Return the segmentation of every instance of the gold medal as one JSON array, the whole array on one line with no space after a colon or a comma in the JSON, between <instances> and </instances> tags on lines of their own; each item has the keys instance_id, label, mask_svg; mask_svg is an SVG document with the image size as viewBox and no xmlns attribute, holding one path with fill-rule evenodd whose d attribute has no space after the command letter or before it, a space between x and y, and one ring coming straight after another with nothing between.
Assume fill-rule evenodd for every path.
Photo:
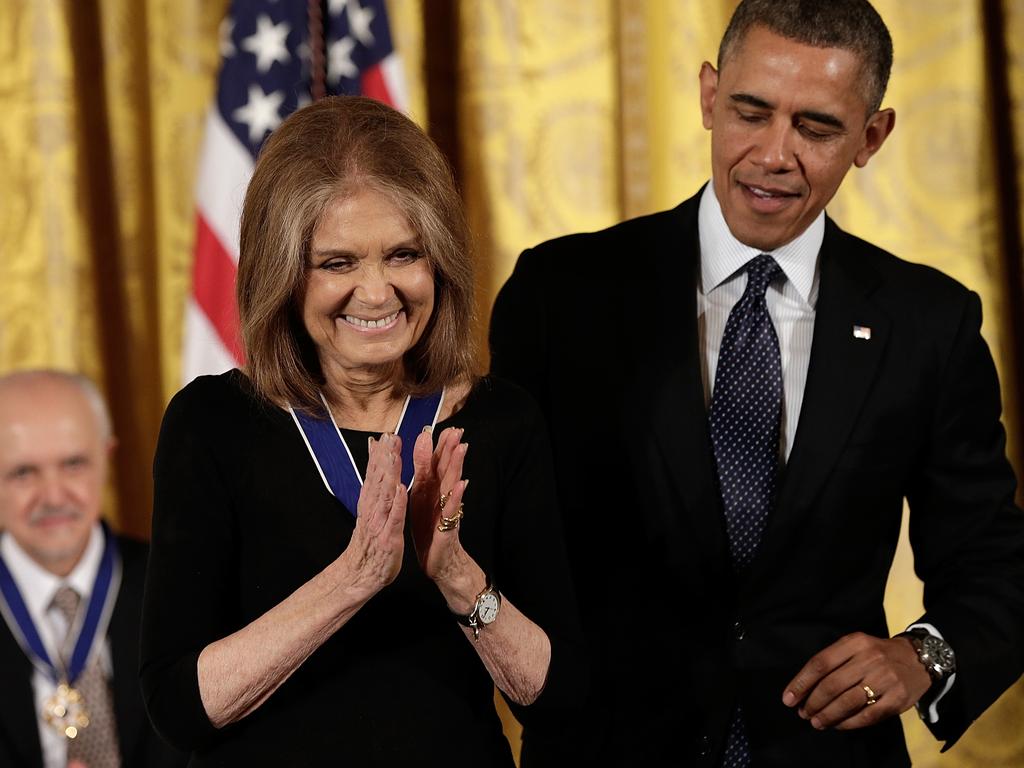
<instances>
[{"instance_id":1,"label":"gold medal","mask_svg":"<svg viewBox=\"0 0 1024 768\"><path fill-rule=\"evenodd\" d=\"M54 693L45 701L42 714L45 721L59 734L68 739L74 739L79 735L80 731L89 725L89 718L81 694L66 682L62 682L57 687Z\"/></svg>"}]
</instances>

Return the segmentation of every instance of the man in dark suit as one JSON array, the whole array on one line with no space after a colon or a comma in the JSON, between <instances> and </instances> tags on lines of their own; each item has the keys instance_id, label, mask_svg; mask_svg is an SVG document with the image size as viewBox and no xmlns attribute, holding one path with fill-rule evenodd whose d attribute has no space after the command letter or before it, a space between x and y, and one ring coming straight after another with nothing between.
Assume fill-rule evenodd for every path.
<instances>
[{"instance_id":1,"label":"man in dark suit","mask_svg":"<svg viewBox=\"0 0 1024 768\"><path fill-rule=\"evenodd\" d=\"M154 732L146 717L138 681L138 637L147 549L145 544L113 535L99 521L109 453L114 445L108 412L93 384L83 377L48 370L10 374L0 378L0 678L0 765L39 768L171 767L185 765L185 758L167 746Z\"/></svg>"},{"instance_id":2,"label":"man in dark suit","mask_svg":"<svg viewBox=\"0 0 1024 768\"><path fill-rule=\"evenodd\" d=\"M913 707L948 747L1021 673L1024 642L1024 519L1013 503L1016 482L1006 459L996 372L981 334L978 296L933 269L905 262L839 229L823 212L851 165L863 167L894 127L894 112L880 107L893 57L888 30L866 0L743 0L723 37L717 68L705 62L700 73L702 120L711 133L713 180L676 209L625 222L602 232L568 236L525 251L494 305L491 330L492 370L525 385L539 400L550 425L565 528L593 664L592 695L580 719L555 732L524 732L523 767L563 764L738 766L909 766L898 714ZM909 500L916 570L925 582L925 614L898 636L889 638L882 597L899 534L903 499Z\"/></svg>"}]
</instances>

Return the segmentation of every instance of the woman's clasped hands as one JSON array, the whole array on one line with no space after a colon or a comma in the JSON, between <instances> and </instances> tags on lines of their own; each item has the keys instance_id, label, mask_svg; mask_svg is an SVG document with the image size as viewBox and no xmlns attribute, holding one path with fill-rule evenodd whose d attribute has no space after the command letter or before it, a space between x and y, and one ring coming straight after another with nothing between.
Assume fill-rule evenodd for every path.
<instances>
[{"instance_id":1,"label":"woman's clasped hands","mask_svg":"<svg viewBox=\"0 0 1024 768\"><path fill-rule=\"evenodd\" d=\"M356 586L372 595L394 580L400 571L404 549L404 531L407 509L411 518L412 533L418 560L425 574L437 583L452 578L464 569L468 557L458 537L458 523L463 511L463 497L469 481L462 478L463 464L469 445L460 441L464 430L450 426L442 432L434 447L430 430L425 430L417 437L413 454L415 477L411 494L401 480L402 470L401 437L387 432L378 440L370 439L368 464L358 503L356 524L350 543L341 557L348 561L356 577Z\"/></svg>"}]
</instances>

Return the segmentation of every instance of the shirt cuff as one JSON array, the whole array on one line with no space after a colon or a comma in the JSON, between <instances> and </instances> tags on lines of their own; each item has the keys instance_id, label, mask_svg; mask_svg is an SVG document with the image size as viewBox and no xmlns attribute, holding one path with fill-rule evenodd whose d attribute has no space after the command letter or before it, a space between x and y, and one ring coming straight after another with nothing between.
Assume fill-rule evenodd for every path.
<instances>
[{"instance_id":1,"label":"shirt cuff","mask_svg":"<svg viewBox=\"0 0 1024 768\"><path fill-rule=\"evenodd\" d=\"M927 708L923 708L919 702L916 706L919 714L924 721L929 724L935 724L939 722L938 704L941 700L950 690L956 678L956 674L954 671L944 682L942 689L931 700ZM908 626L907 631L914 629L923 629L941 639L944 639L940 631L932 624L923 622L919 622Z\"/></svg>"}]
</instances>

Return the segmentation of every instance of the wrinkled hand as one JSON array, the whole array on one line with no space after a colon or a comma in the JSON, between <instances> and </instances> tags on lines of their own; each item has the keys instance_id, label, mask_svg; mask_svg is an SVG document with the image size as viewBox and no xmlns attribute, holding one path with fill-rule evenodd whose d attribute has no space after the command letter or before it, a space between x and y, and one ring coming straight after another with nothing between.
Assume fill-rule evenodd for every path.
<instances>
[{"instance_id":1,"label":"wrinkled hand","mask_svg":"<svg viewBox=\"0 0 1024 768\"><path fill-rule=\"evenodd\" d=\"M430 432L422 432L416 440L413 456L415 476L410 503L410 512L414 542L418 559L425 574L434 581L443 581L464 565L465 553L460 543L457 527L448 531L439 531L437 527L442 514L449 517L455 515L462 501L468 480L463 480L461 476L468 445L460 441L464 430L450 427L443 431L433 448ZM441 493L450 493L442 513L440 502Z\"/></svg>"},{"instance_id":2,"label":"wrinkled hand","mask_svg":"<svg viewBox=\"0 0 1024 768\"><path fill-rule=\"evenodd\" d=\"M908 639L899 637L884 639L861 633L853 633L842 638L812 657L786 687L782 702L789 707L798 706L798 714L818 729L849 730L868 726L911 708L931 686L931 679ZM869 706L864 685L874 692L877 701Z\"/></svg>"},{"instance_id":3,"label":"wrinkled hand","mask_svg":"<svg viewBox=\"0 0 1024 768\"><path fill-rule=\"evenodd\" d=\"M401 439L394 434L384 434L379 441L370 439L366 476L358 500L356 525L349 544L342 555L349 563L355 576L355 585L373 595L396 578L401 567L404 548L404 530L407 502L407 491L401 480Z\"/></svg>"}]
</instances>

